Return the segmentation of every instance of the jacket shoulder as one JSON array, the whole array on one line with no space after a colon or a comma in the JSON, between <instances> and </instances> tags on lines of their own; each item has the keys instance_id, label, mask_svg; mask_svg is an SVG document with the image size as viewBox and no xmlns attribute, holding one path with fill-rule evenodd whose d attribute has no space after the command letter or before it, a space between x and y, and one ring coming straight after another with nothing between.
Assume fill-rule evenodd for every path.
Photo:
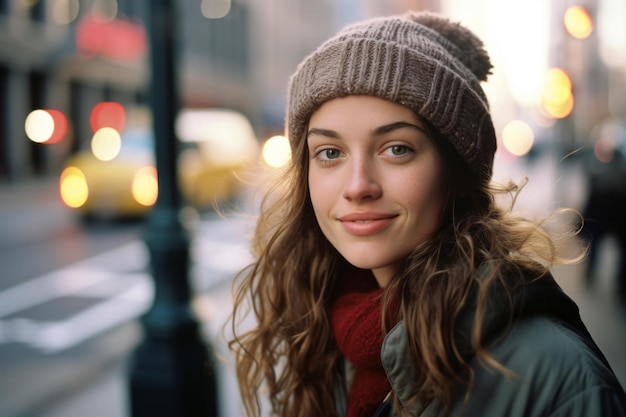
<instances>
[{"instance_id":1,"label":"jacket shoulder","mask_svg":"<svg viewBox=\"0 0 626 417\"><path fill-rule=\"evenodd\" d=\"M506 376L475 359L471 364L475 372L475 382L467 402L458 405L457 410L465 409L466 415L473 415L480 410L479 416L503 415L516 416L598 415L609 416L626 415L626 396L610 367L589 336L574 330L558 320L544 316L532 316L517 322L504 337L489 348L490 354L512 374Z\"/></svg>"}]
</instances>

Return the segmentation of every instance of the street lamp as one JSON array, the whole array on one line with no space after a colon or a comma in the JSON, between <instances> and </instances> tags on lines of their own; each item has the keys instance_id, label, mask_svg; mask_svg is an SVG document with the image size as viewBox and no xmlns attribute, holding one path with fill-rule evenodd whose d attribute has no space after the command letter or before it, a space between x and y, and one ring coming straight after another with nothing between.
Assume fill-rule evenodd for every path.
<instances>
[{"instance_id":1,"label":"street lamp","mask_svg":"<svg viewBox=\"0 0 626 417\"><path fill-rule=\"evenodd\" d=\"M141 320L144 330L144 338L132 355L130 378L130 401L132 417L212 417L217 415L215 376L211 351L201 338L198 323L190 307L191 291L189 281L189 253L190 239L179 217L181 202L177 176L177 142L175 136L175 119L178 109L175 47L177 16L173 0L152 0L146 3L149 9L150 59L151 74L150 93L150 103L153 114L153 126L155 138L155 152L159 194L155 205L148 219L145 241L150 254L152 274L155 286L155 296L153 304Z\"/></svg>"}]
</instances>

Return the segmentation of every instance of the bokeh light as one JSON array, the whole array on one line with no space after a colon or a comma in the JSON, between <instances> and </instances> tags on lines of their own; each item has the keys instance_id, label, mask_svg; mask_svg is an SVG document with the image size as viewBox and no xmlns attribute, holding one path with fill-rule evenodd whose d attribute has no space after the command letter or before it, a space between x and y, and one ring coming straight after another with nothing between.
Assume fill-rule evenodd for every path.
<instances>
[{"instance_id":1,"label":"bokeh light","mask_svg":"<svg viewBox=\"0 0 626 417\"><path fill-rule=\"evenodd\" d=\"M158 193L158 189L157 172L155 168L150 166L148 166L139 170L134 176L132 184L132 194L134 199L140 204L148 207L154 205L157 199Z\"/></svg>"},{"instance_id":2,"label":"bokeh light","mask_svg":"<svg viewBox=\"0 0 626 417\"><path fill-rule=\"evenodd\" d=\"M43 143L50 139L54 131L54 120L51 114L45 110L38 109L31 112L27 117L25 121L25 131L28 138L32 141L38 143Z\"/></svg>"},{"instance_id":3,"label":"bokeh light","mask_svg":"<svg viewBox=\"0 0 626 417\"><path fill-rule=\"evenodd\" d=\"M45 143L50 144L58 143L60 141L64 138L67 132L68 128L68 122L65 116L61 111L53 109L47 109L46 111L49 113L53 120L53 130L51 135Z\"/></svg>"},{"instance_id":4,"label":"bokeh light","mask_svg":"<svg viewBox=\"0 0 626 417\"><path fill-rule=\"evenodd\" d=\"M520 120L513 120L504 127L502 133L502 141L505 148L512 154L516 156L522 156L527 154L531 149L534 143L534 133L531 127L526 123Z\"/></svg>"},{"instance_id":5,"label":"bokeh light","mask_svg":"<svg viewBox=\"0 0 626 417\"><path fill-rule=\"evenodd\" d=\"M88 199L89 191L87 182L85 176L81 170L72 166L70 166L64 169L60 177L60 192L62 200L66 205L72 208L78 208L84 205Z\"/></svg>"},{"instance_id":6,"label":"bokeh light","mask_svg":"<svg viewBox=\"0 0 626 417\"><path fill-rule=\"evenodd\" d=\"M104 127L97 131L92 138L91 147L93 153L96 158L102 161L109 161L115 158L119 153L121 149L121 137L117 130L110 127Z\"/></svg>"},{"instance_id":7,"label":"bokeh light","mask_svg":"<svg viewBox=\"0 0 626 417\"><path fill-rule=\"evenodd\" d=\"M37 143L52 144L59 142L65 137L68 129L68 123L64 114L60 111L53 109L38 109L30 112L25 121L25 133L30 140Z\"/></svg>"},{"instance_id":8,"label":"bokeh light","mask_svg":"<svg viewBox=\"0 0 626 417\"><path fill-rule=\"evenodd\" d=\"M601 136L596 142L594 146L594 154L597 160L603 163L607 163L611 162L615 155L616 145L615 141L612 137L608 136Z\"/></svg>"},{"instance_id":9,"label":"bokeh light","mask_svg":"<svg viewBox=\"0 0 626 417\"><path fill-rule=\"evenodd\" d=\"M557 68L552 68L547 71L545 85L541 100L541 105L547 116L559 119L567 117L572 112L574 105L574 98L572 92L572 84L569 75L563 69Z\"/></svg>"},{"instance_id":10,"label":"bokeh light","mask_svg":"<svg viewBox=\"0 0 626 417\"><path fill-rule=\"evenodd\" d=\"M123 130L126 120L126 111L123 105L117 102L99 102L93 109L90 116L90 124L93 131L96 132L102 128L107 127L112 128L119 132Z\"/></svg>"},{"instance_id":11,"label":"bokeh light","mask_svg":"<svg viewBox=\"0 0 626 417\"><path fill-rule=\"evenodd\" d=\"M584 39L590 36L593 30L593 20L588 10L582 6L576 5L568 7L564 15L563 20L567 32L572 36L578 39Z\"/></svg>"},{"instance_id":12,"label":"bokeh light","mask_svg":"<svg viewBox=\"0 0 626 417\"><path fill-rule=\"evenodd\" d=\"M270 167L279 168L287 164L291 158L291 152L289 142L287 138L279 134L268 139L264 144L262 148L262 157L264 162Z\"/></svg>"}]
</instances>

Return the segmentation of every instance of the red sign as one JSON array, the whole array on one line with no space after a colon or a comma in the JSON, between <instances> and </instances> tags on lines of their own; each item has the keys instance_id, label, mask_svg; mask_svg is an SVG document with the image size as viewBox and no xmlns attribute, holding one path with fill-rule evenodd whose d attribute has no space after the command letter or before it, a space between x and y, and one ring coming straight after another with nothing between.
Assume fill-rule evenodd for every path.
<instances>
[{"instance_id":1,"label":"red sign","mask_svg":"<svg viewBox=\"0 0 626 417\"><path fill-rule=\"evenodd\" d=\"M125 61L130 61L143 58L147 49L147 37L144 27L140 24L119 18L109 21L103 21L96 19L90 15L86 15L79 23L77 27L76 40L77 49L80 53L92 56L101 55L110 59Z\"/></svg>"}]
</instances>

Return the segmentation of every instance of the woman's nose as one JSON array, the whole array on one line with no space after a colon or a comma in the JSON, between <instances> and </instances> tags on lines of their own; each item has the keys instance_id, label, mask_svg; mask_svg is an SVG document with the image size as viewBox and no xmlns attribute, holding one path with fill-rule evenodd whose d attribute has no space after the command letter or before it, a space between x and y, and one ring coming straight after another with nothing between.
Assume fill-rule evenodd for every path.
<instances>
[{"instance_id":1,"label":"woman's nose","mask_svg":"<svg viewBox=\"0 0 626 417\"><path fill-rule=\"evenodd\" d=\"M350 165L349 172L343 194L344 198L351 201L373 200L379 198L383 192L377 177L375 167L366 161L358 160L353 160Z\"/></svg>"}]
</instances>

